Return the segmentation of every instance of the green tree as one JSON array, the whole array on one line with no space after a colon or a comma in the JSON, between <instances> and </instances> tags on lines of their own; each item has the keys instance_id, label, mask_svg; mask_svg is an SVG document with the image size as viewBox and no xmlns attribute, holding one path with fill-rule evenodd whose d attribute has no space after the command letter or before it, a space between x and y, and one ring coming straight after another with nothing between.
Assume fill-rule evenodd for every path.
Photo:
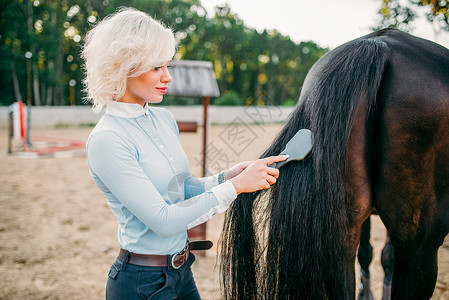
<instances>
[{"instance_id":1,"label":"green tree","mask_svg":"<svg viewBox=\"0 0 449 300\"><path fill-rule=\"evenodd\" d=\"M18 20L26 20L24 10L22 4L17 1L0 0L0 52L2 59L0 63L0 87L2 91L0 98L1 103L10 103L13 99L22 100L24 86L22 79L25 75L25 52L22 52L23 45L23 41L28 39L27 32Z\"/></svg>"},{"instance_id":2,"label":"green tree","mask_svg":"<svg viewBox=\"0 0 449 300\"><path fill-rule=\"evenodd\" d=\"M234 91L243 99L245 104L267 104L276 105L280 104L288 98L296 99L306 74L314 62L328 50L322 49L312 42L296 44L286 37L275 31L264 31L260 33L253 29L247 28L239 17L233 13L228 5L215 7L215 16L210 20L202 19L203 23L197 26L195 31L190 33L181 41L182 59L204 59L213 61L220 91L224 94Z\"/></svg>"},{"instance_id":3,"label":"green tree","mask_svg":"<svg viewBox=\"0 0 449 300\"><path fill-rule=\"evenodd\" d=\"M328 49L320 49L313 41L296 43L276 31L267 31L259 32L244 25L243 20L233 13L228 5L215 7L215 16L209 18L199 0L128 0L125 5L144 11L172 28L179 45L175 59L209 60L213 62L221 94L235 94L247 104L281 104L287 99L296 99L306 74L312 65ZM0 86L2 90L0 97L0 104L9 104L17 100L27 100L30 95L33 105L56 105L83 104L82 80L84 71L80 53L86 32L96 23L117 10L125 2L121 0L0 0ZM185 99L177 99L174 103L181 101L186 104L195 103ZM32 54L31 58L24 58L27 52Z\"/></svg>"},{"instance_id":4,"label":"green tree","mask_svg":"<svg viewBox=\"0 0 449 300\"><path fill-rule=\"evenodd\" d=\"M390 27L402 29L409 32L411 23L415 18L417 14L417 10L421 7L426 7L427 11L425 14L427 19L437 27L443 30L449 31L449 0L409 0L405 3L399 0L382 0L382 8L378 11L382 18L379 25L373 29L378 29Z\"/></svg>"}]
</instances>

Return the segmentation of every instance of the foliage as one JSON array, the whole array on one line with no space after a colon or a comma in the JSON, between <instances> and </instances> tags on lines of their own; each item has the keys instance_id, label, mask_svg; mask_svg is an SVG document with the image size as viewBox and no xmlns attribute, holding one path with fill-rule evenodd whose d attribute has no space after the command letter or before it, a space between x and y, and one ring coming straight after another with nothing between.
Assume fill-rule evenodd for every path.
<instances>
[{"instance_id":1,"label":"foliage","mask_svg":"<svg viewBox=\"0 0 449 300\"><path fill-rule=\"evenodd\" d=\"M398 28L406 31L410 31L410 25L417 15L418 9L426 8L426 18L441 30L449 31L449 14L448 10L449 6L449 0L408 0L404 1L398 0L383 0L383 5L379 12L382 18L379 26L373 29L387 28L386 27Z\"/></svg>"},{"instance_id":2,"label":"foliage","mask_svg":"<svg viewBox=\"0 0 449 300\"><path fill-rule=\"evenodd\" d=\"M288 100L287 98L284 102L283 104L282 102L282 106L295 106L297 102L296 100L290 98Z\"/></svg>"},{"instance_id":3,"label":"foliage","mask_svg":"<svg viewBox=\"0 0 449 300\"><path fill-rule=\"evenodd\" d=\"M263 104L280 105L287 99L296 99L307 72L315 61L329 50L318 47L313 41L297 43L275 31L258 32L245 26L242 20L226 5L216 7L214 16L208 17L199 0L64 0L0 0L0 90L0 105L7 105L17 100L21 99L34 105L54 105L83 104L82 80L84 72L80 52L85 34L97 22L124 4L144 11L172 28L179 43L179 49L175 59L209 60L213 62L220 91L222 95L236 93L241 100L236 102L247 104ZM168 104L189 104L198 102L197 100L169 99ZM24 58L27 52L32 54L32 58Z\"/></svg>"},{"instance_id":4,"label":"foliage","mask_svg":"<svg viewBox=\"0 0 449 300\"><path fill-rule=\"evenodd\" d=\"M227 92L223 95L222 96L215 99L214 104L217 105L225 106L238 105L242 105L244 104L241 98L237 92L233 90L228 92Z\"/></svg>"},{"instance_id":5,"label":"foliage","mask_svg":"<svg viewBox=\"0 0 449 300\"><path fill-rule=\"evenodd\" d=\"M165 106L168 105L202 105L203 98L199 97L189 97L179 96L165 95L163 101L159 104L151 104L156 106L159 105Z\"/></svg>"},{"instance_id":6,"label":"foliage","mask_svg":"<svg viewBox=\"0 0 449 300\"><path fill-rule=\"evenodd\" d=\"M383 4L380 13L382 17L381 21L379 25L376 29L387 28L397 28L407 32L410 31L409 23L413 21L415 17L414 11L409 7L404 7L400 5L399 0L383 0Z\"/></svg>"}]
</instances>

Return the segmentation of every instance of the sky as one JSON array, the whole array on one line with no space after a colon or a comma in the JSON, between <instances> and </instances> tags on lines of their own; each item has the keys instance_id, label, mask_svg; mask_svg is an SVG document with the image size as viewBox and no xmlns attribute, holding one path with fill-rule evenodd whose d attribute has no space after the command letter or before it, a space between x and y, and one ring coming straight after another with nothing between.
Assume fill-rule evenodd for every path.
<instances>
[{"instance_id":1,"label":"sky","mask_svg":"<svg viewBox=\"0 0 449 300\"><path fill-rule=\"evenodd\" d=\"M213 15L213 7L227 2L233 13L238 15L247 27L261 30L265 29L270 30L275 29L282 34L290 37L294 42L313 41L320 46L332 49L346 42L371 32L371 28L379 25L380 17L378 13L383 0L252 0L201 0L209 15ZM412 34L437 42L449 49L449 32L444 31L436 35L433 27L422 17L413 22Z\"/></svg>"}]
</instances>

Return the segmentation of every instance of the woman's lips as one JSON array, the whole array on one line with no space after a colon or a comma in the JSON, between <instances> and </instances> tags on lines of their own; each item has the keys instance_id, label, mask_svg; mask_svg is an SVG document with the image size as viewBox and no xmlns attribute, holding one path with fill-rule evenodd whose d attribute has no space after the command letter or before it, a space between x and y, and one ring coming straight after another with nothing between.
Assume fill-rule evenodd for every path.
<instances>
[{"instance_id":1,"label":"woman's lips","mask_svg":"<svg viewBox=\"0 0 449 300\"><path fill-rule=\"evenodd\" d=\"M161 88L156 88L157 90L163 94L165 94L167 91L167 87L159 87Z\"/></svg>"}]
</instances>

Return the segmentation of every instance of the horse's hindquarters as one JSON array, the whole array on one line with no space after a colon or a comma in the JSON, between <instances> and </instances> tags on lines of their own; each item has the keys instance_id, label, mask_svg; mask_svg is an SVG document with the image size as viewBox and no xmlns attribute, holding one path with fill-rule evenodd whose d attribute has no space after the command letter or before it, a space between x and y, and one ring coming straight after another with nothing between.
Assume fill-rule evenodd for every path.
<instances>
[{"instance_id":1,"label":"horse's hindquarters","mask_svg":"<svg viewBox=\"0 0 449 300\"><path fill-rule=\"evenodd\" d=\"M445 57L440 56L441 48L425 43L426 48L421 48L423 42L415 43L414 38L408 41L396 41L391 46L394 53L390 59L383 83L383 88L379 95L379 123L376 130L379 141L377 148L378 166L375 177L375 206L390 234L394 250L395 265L392 290L393 298L426 299L431 297L435 284L437 272L436 253L449 229L449 160L449 80L449 53Z\"/></svg>"}]
</instances>

